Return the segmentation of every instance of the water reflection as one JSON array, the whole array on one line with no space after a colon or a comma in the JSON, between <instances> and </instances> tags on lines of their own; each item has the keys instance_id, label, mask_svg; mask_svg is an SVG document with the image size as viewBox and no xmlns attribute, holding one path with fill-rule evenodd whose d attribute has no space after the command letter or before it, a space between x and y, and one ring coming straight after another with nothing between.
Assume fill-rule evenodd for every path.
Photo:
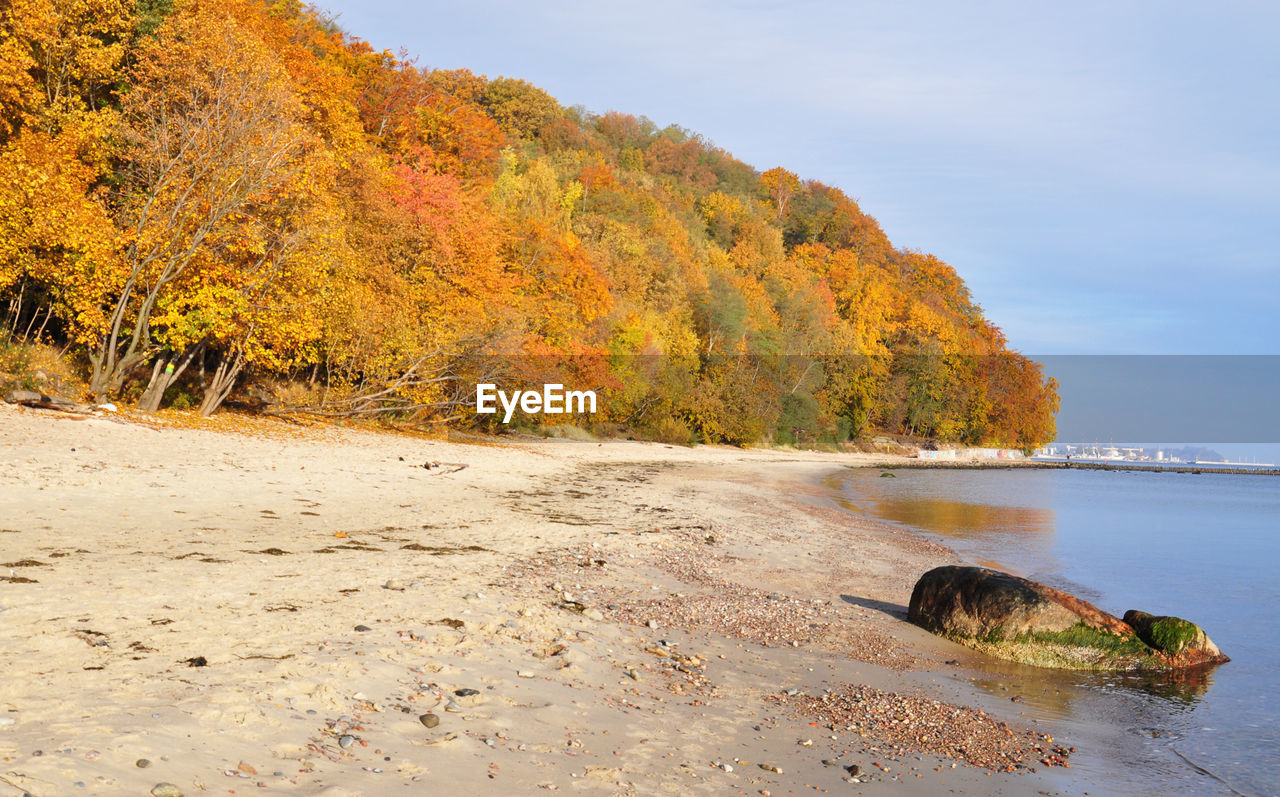
<instances>
[{"instance_id":1,"label":"water reflection","mask_svg":"<svg viewBox=\"0 0 1280 797\"><path fill-rule=\"evenodd\" d=\"M985 501L975 502L961 501L922 492L908 475L890 482L871 477L867 474L852 474L844 477L852 490L846 490L836 501L841 508L949 537L960 538L992 533L1053 534L1055 521L1054 511L1028 495L1028 505L1014 506Z\"/></svg>"},{"instance_id":2,"label":"water reflection","mask_svg":"<svg viewBox=\"0 0 1280 797\"><path fill-rule=\"evenodd\" d=\"M1162 716L1165 712L1177 714L1193 711L1212 684L1212 666L1161 672L1101 672L1061 670L1041 668L985 657L974 657L967 664L980 668L984 674L973 679L973 683L991 694L1010 697L1035 709L1038 715L1063 719L1088 717L1098 709L1086 695L1121 691L1130 694L1142 694L1160 704ZM1086 706L1077 705L1083 700Z\"/></svg>"},{"instance_id":3,"label":"water reflection","mask_svg":"<svg viewBox=\"0 0 1280 797\"><path fill-rule=\"evenodd\" d=\"M1174 711L1192 711L1212 685L1214 665L1208 665L1160 672L1128 672L1108 674L1108 686L1143 692L1165 702L1168 709Z\"/></svg>"}]
</instances>

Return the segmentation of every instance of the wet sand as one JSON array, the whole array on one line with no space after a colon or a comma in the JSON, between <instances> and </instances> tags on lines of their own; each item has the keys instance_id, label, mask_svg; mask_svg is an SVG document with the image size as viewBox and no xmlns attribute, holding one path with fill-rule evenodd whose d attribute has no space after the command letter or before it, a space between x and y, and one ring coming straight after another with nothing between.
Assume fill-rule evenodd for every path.
<instances>
[{"instance_id":1,"label":"wet sand","mask_svg":"<svg viewBox=\"0 0 1280 797\"><path fill-rule=\"evenodd\" d=\"M905 606L917 575L956 556L919 536L834 510L815 486L824 472L887 458L618 442L595 443L506 438L469 444L224 417L202 428L188 419L87 419L0 405L0 669L1 794L144 794L163 781L185 793L377 795L445 793L782 794L891 790L901 794L1073 792L1060 762L1071 750L1052 723L988 687L975 657L904 622Z\"/></svg>"}]
</instances>

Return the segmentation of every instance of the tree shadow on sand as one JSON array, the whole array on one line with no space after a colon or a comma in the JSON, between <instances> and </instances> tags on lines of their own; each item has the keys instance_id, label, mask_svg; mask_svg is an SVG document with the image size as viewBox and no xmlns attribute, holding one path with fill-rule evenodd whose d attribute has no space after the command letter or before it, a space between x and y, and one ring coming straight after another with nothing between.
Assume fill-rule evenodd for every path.
<instances>
[{"instance_id":1,"label":"tree shadow on sand","mask_svg":"<svg viewBox=\"0 0 1280 797\"><path fill-rule=\"evenodd\" d=\"M881 612L896 619L906 620L908 612L908 608L902 605L870 598L844 594L840 599L851 605Z\"/></svg>"}]
</instances>

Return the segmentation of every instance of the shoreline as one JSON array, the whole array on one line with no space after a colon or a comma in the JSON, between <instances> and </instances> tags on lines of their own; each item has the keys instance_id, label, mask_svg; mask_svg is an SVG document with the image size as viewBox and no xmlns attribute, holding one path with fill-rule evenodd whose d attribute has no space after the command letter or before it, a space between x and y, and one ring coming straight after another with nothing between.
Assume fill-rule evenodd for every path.
<instances>
[{"instance_id":1,"label":"shoreline","mask_svg":"<svg viewBox=\"0 0 1280 797\"><path fill-rule=\"evenodd\" d=\"M1280 476L1280 468L1235 468L1189 465L1170 466L1148 465L1142 463L1060 462L1027 460L1002 462L977 460L963 461L938 461L918 460L904 457L902 462L890 461L878 464L852 465L848 467L880 467L886 470L903 469L932 470L1016 470L1020 469L1047 470L1087 470L1121 472L1133 471L1200 475L1209 474Z\"/></svg>"},{"instance_id":2,"label":"shoreline","mask_svg":"<svg viewBox=\"0 0 1280 797\"><path fill-rule=\"evenodd\" d=\"M817 479L851 462L883 468L888 457L554 440L459 444L336 428L250 427L251 434L102 419L71 421L35 411L0 407L0 440L9 465L0 476L0 558L14 576L0 586L5 638L0 657L8 677L0 690L1 741L13 784L35 795L66 793L82 781L90 792L143 793L158 781L173 782L186 792L239 788L269 794L411 794L427 783L520 792L577 787L603 793L798 793L849 788L847 766L859 766L859 782L897 781L908 794L1058 792L1072 784L1039 761L1055 723L975 683L992 677L978 658L901 620L916 575L956 554L911 532L855 518L818 500ZM870 700L924 729L951 710L974 711L964 740L912 741L884 726L817 714L800 703L827 690Z\"/></svg>"}]
</instances>

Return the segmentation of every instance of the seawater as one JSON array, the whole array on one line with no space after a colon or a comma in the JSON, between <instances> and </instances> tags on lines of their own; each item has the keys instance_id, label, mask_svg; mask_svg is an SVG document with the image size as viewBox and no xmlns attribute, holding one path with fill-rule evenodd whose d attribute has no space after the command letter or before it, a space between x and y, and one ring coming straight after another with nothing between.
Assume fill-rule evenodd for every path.
<instances>
[{"instance_id":1,"label":"seawater","mask_svg":"<svg viewBox=\"0 0 1280 797\"><path fill-rule=\"evenodd\" d=\"M1169 675L1065 673L989 661L988 688L1020 689L1039 696L1029 702L1027 714L1066 729L1067 743L1073 729L1093 735L1073 760L1072 789L1097 794L1280 794L1280 523L1280 476L1043 470L898 469L887 479L878 470L850 469L829 481L842 508L934 536L971 562L1008 570L1076 594L1117 615L1131 608L1187 618L1201 625L1233 661L1209 670Z\"/></svg>"}]
</instances>

